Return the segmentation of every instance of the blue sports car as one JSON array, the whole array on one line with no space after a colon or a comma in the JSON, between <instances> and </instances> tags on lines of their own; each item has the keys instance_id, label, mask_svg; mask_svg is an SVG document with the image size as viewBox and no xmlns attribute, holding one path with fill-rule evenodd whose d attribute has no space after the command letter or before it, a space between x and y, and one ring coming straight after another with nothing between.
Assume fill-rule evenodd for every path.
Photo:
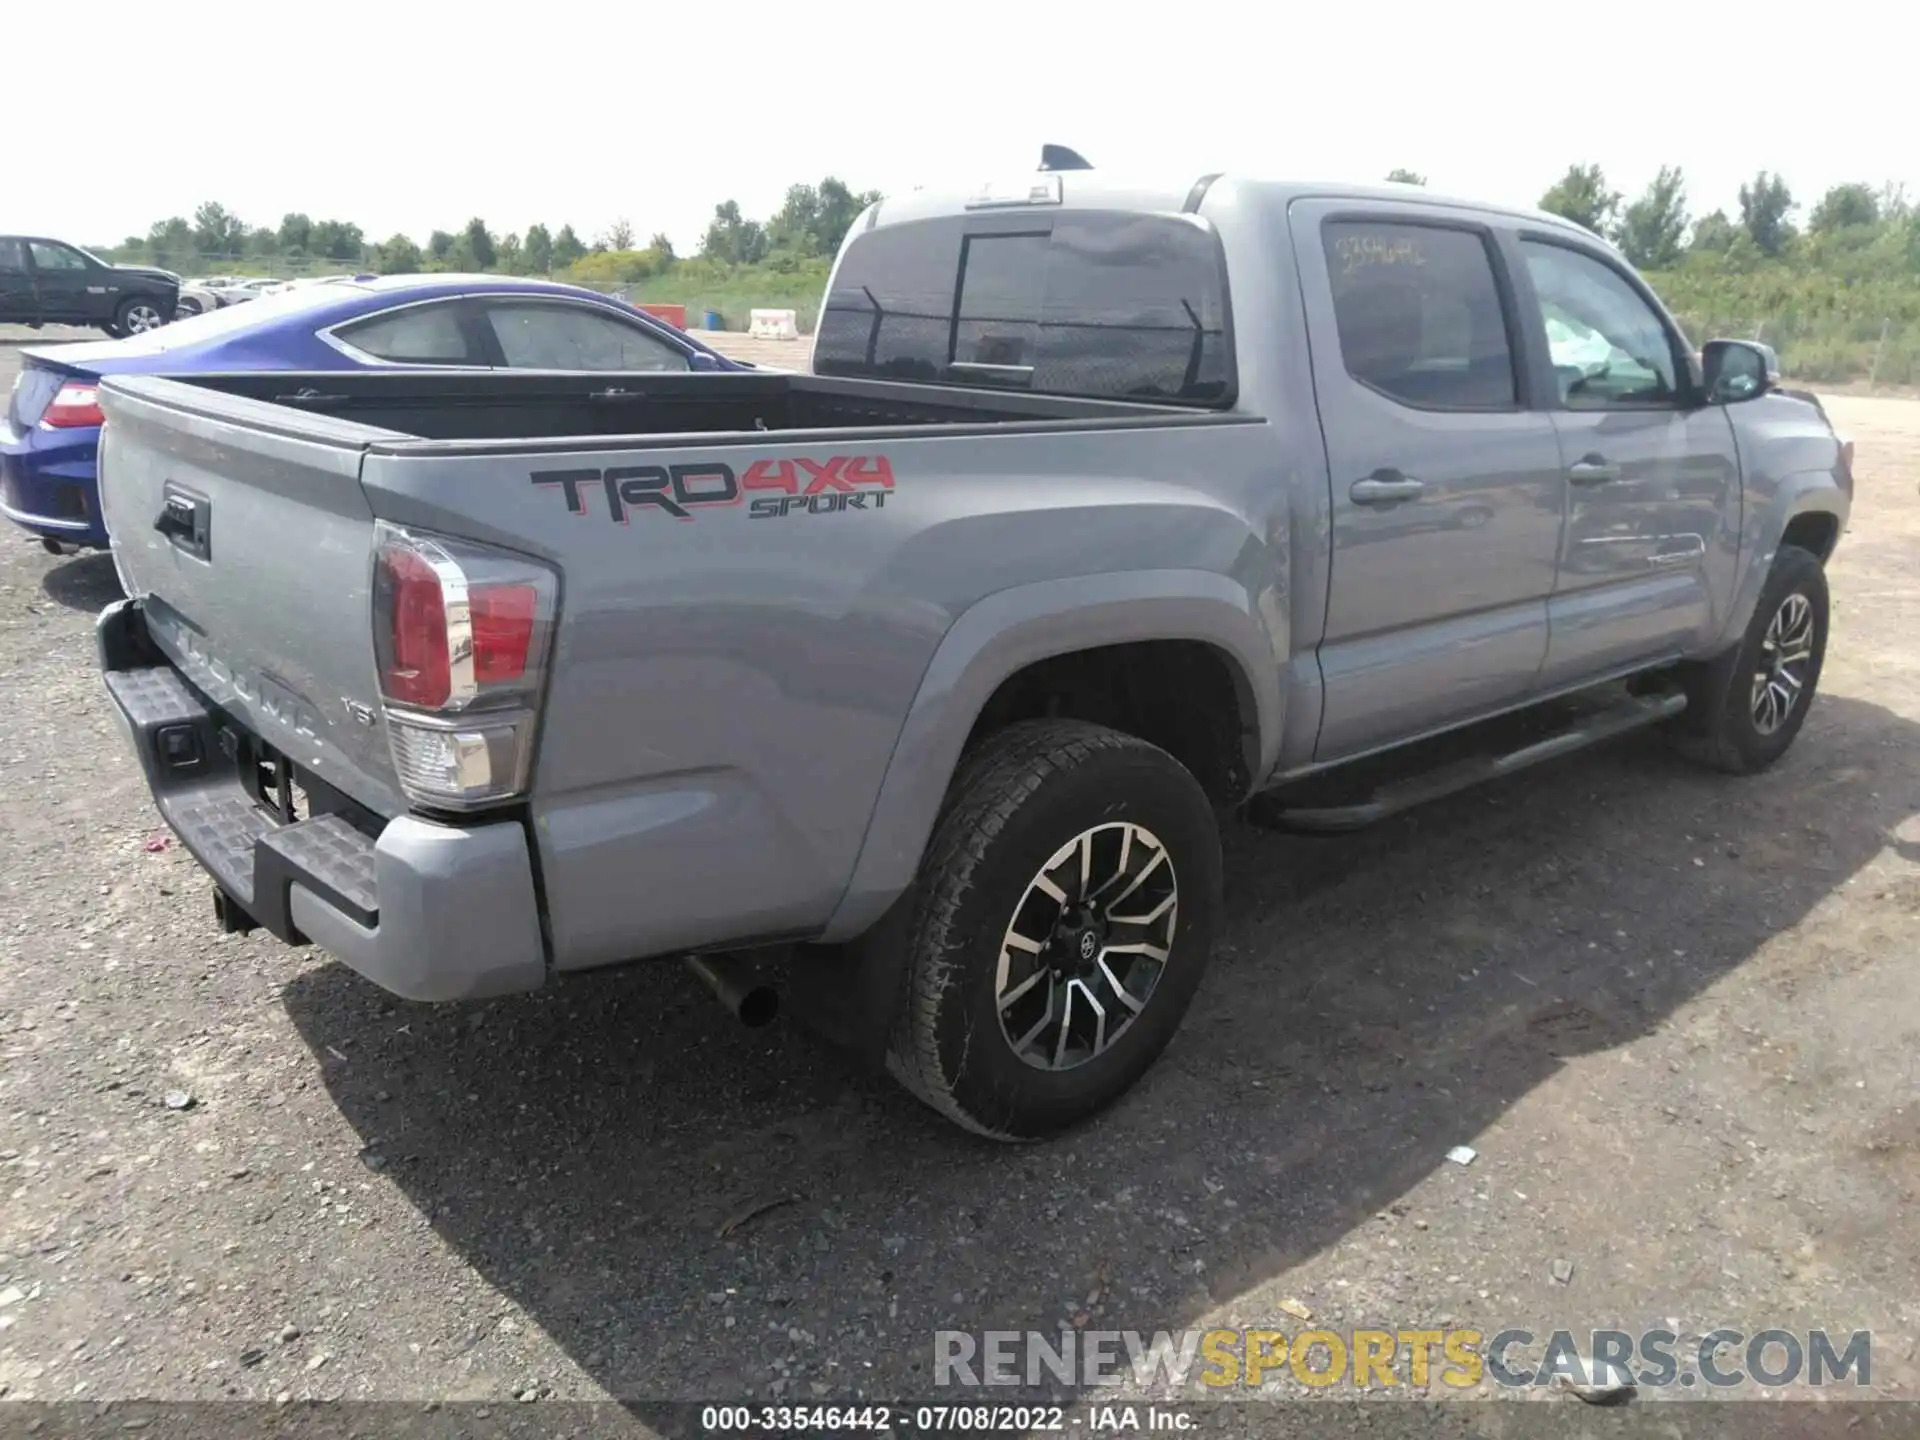
<instances>
[{"instance_id":1,"label":"blue sports car","mask_svg":"<svg viewBox=\"0 0 1920 1440\"><path fill-rule=\"evenodd\" d=\"M101 419L94 384L110 374L179 374L266 370L314 371L375 368L509 367L575 371L727 371L753 368L723 356L668 323L597 292L547 281L489 276L408 276L343 280L307 285L116 341L39 346L22 351L23 365L0 429L0 512L53 548L106 546L96 492L96 455Z\"/></svg>"}]
</instances>

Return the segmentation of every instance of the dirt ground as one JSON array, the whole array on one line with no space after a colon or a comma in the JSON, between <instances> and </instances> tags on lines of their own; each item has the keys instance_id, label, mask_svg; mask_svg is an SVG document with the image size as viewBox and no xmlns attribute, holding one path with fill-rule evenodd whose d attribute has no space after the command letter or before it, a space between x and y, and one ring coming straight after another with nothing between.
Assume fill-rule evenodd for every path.
<instances>
[{"instance_id":1,"label":"dirt ground","mask_svg":"<svg viewBox=\"0 0 1920 1440\"><path fill-rule=\"evenodd\" d=\"M204 877L163 835L94 673L89 620L116 592L104 557L52 558L21 539L0 548L0 1397L502 1400L927 1397L938 1329L1276 1325L1480 1328L1873 1331L1872 1394L1920 1395L1920 1090L1920 646L1920 403L1840 397L1831 411L1858 443L1859 498L1833 570L1834 636L1819 701L1794 752L1770 775L1743 783L1690 770L1651 739L1624 743L1336 840L1237 831L1228 838L1229 913L1210 977L1175 1046L1134 1095L1102 1120L1057 1143L1008 1150L973 1141L796 1028L738 1029L677 966L630 968L486 1006L420 1007L391 1000L321 953L217 933Z\"/></svg>"}]
</instances>

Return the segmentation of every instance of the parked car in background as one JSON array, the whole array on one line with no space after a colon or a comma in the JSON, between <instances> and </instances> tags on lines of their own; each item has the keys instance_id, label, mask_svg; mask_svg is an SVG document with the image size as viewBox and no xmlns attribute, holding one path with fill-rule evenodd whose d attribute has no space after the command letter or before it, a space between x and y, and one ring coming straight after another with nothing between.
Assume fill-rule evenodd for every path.
<instances>
[{"instance_id":1,"label":"parked car in background","mask_svg":"<svg viewBox=\"0 0 1920 1440\"><path fill-rule=\"evenodd\" d=\"M255 277L218 276L202 278L195 283L213 292L218 298L222 307L234 305L258 298L263 291L261 286L270 282L262 281Z\"/></svg>"},{"instance_id":2,"label":"parked car in background","mask_svg":"<svg viewBox=\"0 0 1920 1440\"><path fill-rule=\"evenodd\" d=\"M0 323L30 325L58 324L97 327L116 337L152 330L173 320L182 278L159 268L113 265L76 246L52 238L22 235L0 235Z\"/></svg>"},{"instance_id":3,"label":"parked car in background","mask_svg":"<svg viewBox=\"0 0 1920 1440\"><path fill-rule=\"evenodd\" d=\"M439 275L388 277L330 277L119 341L26 349L0 434L0 513L52 546L105 547L107 539L96 501L95 464L101 418L93 387L107 374L182 374L260 370L447 369L507 368L588 371L728 371L754 368L727 358L685 333L614 298L545 280Z\"/></svg>"},{"instance_id":4,"label":"parked car in background","mask_svg":"<svg viewBox=\"0 0 1920 1440\"><path fill-rule=\"evenodd\" d=\"M221 308L224 302L219 292L199 281L182 281L179 289L174 319L184 319Z\"/></svg>"}]
</instances>

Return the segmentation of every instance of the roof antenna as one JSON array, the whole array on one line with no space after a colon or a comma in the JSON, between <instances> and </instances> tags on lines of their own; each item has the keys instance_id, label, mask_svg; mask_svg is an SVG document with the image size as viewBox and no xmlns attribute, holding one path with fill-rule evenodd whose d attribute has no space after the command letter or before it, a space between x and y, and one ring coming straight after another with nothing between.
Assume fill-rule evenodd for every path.
<instances>
[{"instance_id":1,"label":"roof antenna","mask_svg":"<svg viewBox=\"0 0 1920 1440\"><path fill-rule=\"evenodd\" d=\"M1070 148L1055 144L1043 144L1039 170L1043 172L1075 170L1089 170L1093 168L1090 162Z\"/></svg>"}]
</instances>

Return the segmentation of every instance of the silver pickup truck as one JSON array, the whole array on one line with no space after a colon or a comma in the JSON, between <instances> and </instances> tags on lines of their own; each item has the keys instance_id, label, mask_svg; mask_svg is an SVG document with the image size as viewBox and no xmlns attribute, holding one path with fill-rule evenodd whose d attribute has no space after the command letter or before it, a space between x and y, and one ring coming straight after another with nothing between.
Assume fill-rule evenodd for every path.
<instances>
[{"instance_id":1,"label":"silver pickup truck","mask_svg":"<svg viewBox=\"0 0 1920 1440\"><path fill-rule=\"evenodd\" d=\"M310 373L110 379L104 383L103 508L126 598L100 617L99 658L162 814L212 876L222 922L322 947L397 995L428 1000L501 995L637 958L683 957L743 1012L765 1012L764 976L778 973L931 1106L982 1134L1030 1138L1073 1123L1123 1093L1165 1047L1199 985L1223 902L1217 815L1239 808L1270 824L1337 830L1641 726L1660 726L1709 765L1749 774L1779 759L1808 715L1828 634L1827 562L1848 518L1851 454L1813 398L1781 389L1770 351L1733 340L1694 347L1615 251L1567 222L1410 192L1204 176L1161 187L1051 171L969 193L916 192L866 211L835 261L809 374Z\"/></svg>"}]
</instances>

